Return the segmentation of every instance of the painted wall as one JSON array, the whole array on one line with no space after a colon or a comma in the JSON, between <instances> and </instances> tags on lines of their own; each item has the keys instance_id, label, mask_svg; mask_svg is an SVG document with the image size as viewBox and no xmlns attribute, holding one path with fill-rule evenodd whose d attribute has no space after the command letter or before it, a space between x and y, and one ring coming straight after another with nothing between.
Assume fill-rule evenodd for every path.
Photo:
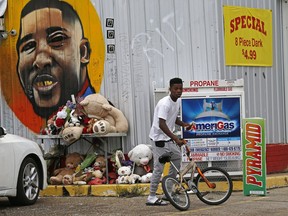
<instances>
[{"instance_id":1,"label":"painted wall","mask_svg":"<svg viewBox=\"0 0 288 216\"><path fill-rule=\"evenodd\" d=\"M168 81L175 76L179 76L187 83L192 80L232 79L243 78L245 87L245 117L261 117L266 119L267 127L267 143L286 143L286 134L284 90L284 75L282 49L282 29L281 6L284 1L264 0L249 1L237 0L204 0L107 0L75 1L69 0L83 21L85 35L91 42L91 55L88 70L91 83L95 90L99 91L124 113L128 120L130 128L125 142L126 148L130 149L137 144L150 142L148 137L154 108L154 88L168 88ZM273 17L273 49L274 63L272 67L245 67L225 66L223 15L223 5L233 5L257 8L271 9ZM10 132L34 139L38 129L43 123L43 119L36 115L23 91L17 72L17 56L16 43L19 35L14 36L9 35L7 39L2 41L0 46L1 102L1 124ZM5 15L5 25L7 30L16 29L19 34L20 18L19 14L27 0L8 0L8 10ZM68 58L71 53L62 53L63 58ZM101 32L97 23L97 13L100 20ZM104 49L102 58L102 48ZM95 52L99 49L100 53Z\"/></svg>"},{"instance_id":2,"label":"painted wall","mask_svg":"<svg viewBox=\"0 0 288 216\"><path fill-rule=\"evenodd\" d=\"M116 45L116 55L106 55L104 83L102 91L115 102L113 92L118 91L120 101L118 103L126 113L129 113L129 121L134 128L130 128L131 136L131 141L136 143L148 141L147 136L151 123L151 117L153 113L153 88L167 88L169 78L180 75L185 81L195 80L218 79L234 79L243 78L245 87L245 117L261 117L266 119L267 127L267 143L286 143L285 120L283 70L281 13L283 1L272 1L268 0L262 1L231 1L227 0L219 1L209 0L201 1L197 0L175 1L171 0L159 1L114 1L100 2L96 8L102 8L100 17L114 17L116 22L115 29L116 36L115 40L105 40ZM245 67L225 66L223 12L223 5L231 5L267 9L271 9L273 18L273 67ZM111 85L116 75L118 84ZM121 97L125 98L121 103Z\"/></svg>"}]
</instances>

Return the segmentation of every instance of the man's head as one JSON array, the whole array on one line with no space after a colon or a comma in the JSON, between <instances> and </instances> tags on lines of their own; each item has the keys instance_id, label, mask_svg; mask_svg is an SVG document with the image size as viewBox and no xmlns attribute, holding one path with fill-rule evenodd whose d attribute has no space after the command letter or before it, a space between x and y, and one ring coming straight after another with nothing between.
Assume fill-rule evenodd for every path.
<instances>
[{"instance_id":1,"label":"man's head","mask_svg":"<svg viewBox=\"0 0 288 216\"><path fill-rule=\"evenodd\" d=\"M22 86L26 94L33 106L35 112L42 117L47 117L70 99L72 94L77 95L83 88L85 81L89 80L86 66L89 62L90 52L89 42L84 36L82 24L77 12L66 2L55 0L31 0L23 9L21 13L21 24L17 46L18 59L17 68L18 75Z\"/></svg>"},{"instance_id":2,"label":"man's head","mask_svg":"<svg viewBox=\"0 0 288 216\"><path fill-rule=\"evenodd\" d=\"M181 97L183 89L183 83L182 79L175 77L177 78L172 78L170 81L170 86L169 88L170 92L170 96L173 101L175 101L179 98Z\"/></svg>"}]
</instances>

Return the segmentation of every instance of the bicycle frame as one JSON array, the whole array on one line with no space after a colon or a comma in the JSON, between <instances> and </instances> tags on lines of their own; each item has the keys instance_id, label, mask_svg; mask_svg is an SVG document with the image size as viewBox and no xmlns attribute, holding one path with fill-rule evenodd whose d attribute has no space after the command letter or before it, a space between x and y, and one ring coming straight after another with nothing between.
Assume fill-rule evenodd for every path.
<instances>
[{"instance_id":1,"label":"bicycle frame","mask_svg":"<svg viewBox=\"0 0 288 216\"><path fill-rule=\"evenodd\" d=\"M198 174L202 176L203 179L209 188L213 188L212 189L216 187L215 183L212 183L208 181L208 180L203 174L201 170L197 165L196 163L190 155L190 151L186 144L185 146L186 152L187 157L188 157L190 162L184 168L181 172L179 171L172 161L170 161L171 166L172 165L179 175L180 180L180 183L184 182L188 187L189 189L189 185L188 182L184 179L184 175L186 175L191 169L191 174L190 179L193 183L195 172L196 169L198 173Z\"/></svg>"}]
</instances>

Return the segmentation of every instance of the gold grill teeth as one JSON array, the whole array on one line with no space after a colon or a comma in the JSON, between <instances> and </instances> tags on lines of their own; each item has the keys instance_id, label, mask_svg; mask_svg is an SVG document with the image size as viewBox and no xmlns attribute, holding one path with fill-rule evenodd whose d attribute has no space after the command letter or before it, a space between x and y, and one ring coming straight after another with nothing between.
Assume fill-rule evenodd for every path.
<instances>
[{"instance_id":1,"label":"gold grill teeth","mask_svg":"<svg viewBox=\"0 0 288 216\"><path fill-rule=\"evenodd\" d=\"M41 82L37 82L37 86L40 87L49 86L53 84L53 82L51 81L45 81Z\"/></svg>"}]
</instances>

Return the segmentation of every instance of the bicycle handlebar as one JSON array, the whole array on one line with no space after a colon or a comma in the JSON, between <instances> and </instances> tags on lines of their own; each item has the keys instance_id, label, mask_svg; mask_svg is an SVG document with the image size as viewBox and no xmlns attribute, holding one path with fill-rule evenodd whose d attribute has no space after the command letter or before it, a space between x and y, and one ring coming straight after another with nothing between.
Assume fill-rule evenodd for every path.
<instances>
[{"instance_id":1,"label":"bicycle handlebar","mask_svg":"<svg viewBox=\"0 0 288 216\"><path fill-rule=\"evenodd\" d=\"M190 150L188 146L187 145L187 140L183 139L182 139L184 147L185 145L186 154L187 156L190 161L192 160L192 157L190 157Z\"/></svg>"}]
</instances>

